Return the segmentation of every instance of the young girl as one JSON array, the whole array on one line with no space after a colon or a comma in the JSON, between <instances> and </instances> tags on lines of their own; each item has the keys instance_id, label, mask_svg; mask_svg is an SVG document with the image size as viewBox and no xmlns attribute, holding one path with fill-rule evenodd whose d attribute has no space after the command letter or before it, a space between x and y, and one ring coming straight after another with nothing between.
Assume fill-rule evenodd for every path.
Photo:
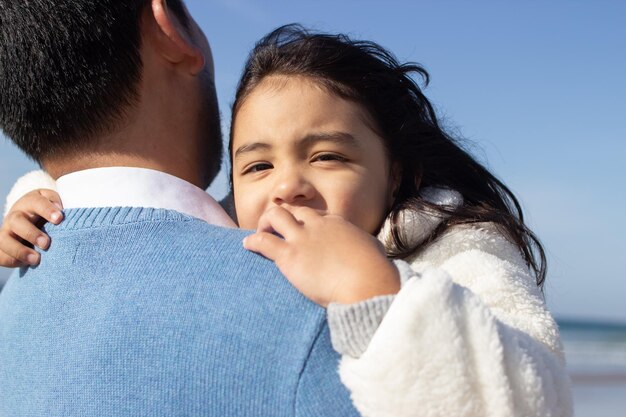
<instances>
[{"instance_id":1,"label":"young girl","mask_svg":"<svg viewBox=\"0 0 626 417\"><path fill-rule=\"evenodd\" d=\"M230 148L236 217L240 227L258 230L244 241L244 246L273 260L285 275L305 296L326 307L334 346L343 355L340 370L342 380L351 391L356 408L365 416L572 416L571 397L557 327L545 306L541 289L545 276L545 256L537 239L523 223L521 210L513 194L441 129L431 105L409 74L416 73L428 80L427 72L415 64L399 64L386 50L370 42L353 41L344 36L313 34L292 26L277 29L258 43L248 61L234 101ZM46 191L34 191L15 205L0 237L0 251L5 251L4 266L17 264L18 236L44 249L50 242L33 224L39 216L56 223L58 197ZM371 255L372 236L377 234L388 257L395 259L403 280L398 283L395 269L389 269L384 255ZM378 270L381 282L358 281L359 271Z\"/></svg>"}]
</instances>

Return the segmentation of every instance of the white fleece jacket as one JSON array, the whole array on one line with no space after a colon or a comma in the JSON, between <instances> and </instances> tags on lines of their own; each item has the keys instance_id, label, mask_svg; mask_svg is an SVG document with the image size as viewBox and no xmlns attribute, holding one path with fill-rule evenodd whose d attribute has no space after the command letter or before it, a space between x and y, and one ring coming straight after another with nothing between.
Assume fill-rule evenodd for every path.
<instances>
[{"instance_id":1,"label":"white fleece jacket","mask_svg":"<svg viewBox=\"0 0 626 417\"><path fill-rule=\"evenodd\" d=\"M568 417L573 415L572 397L557 325L546 308L543 296L519 251L490 224L455 226L407 261L422 277L410 279L396 296L365 351L357 358L343 354L340 366L341 379L351 392L355 406L365 417L488 416ZM422 240L440 221L422 213L422 219L404 215L404 224L415 237ZM459 204L457 195L440 195L434 199L451 206Z\"/></svg>"},{"instance_id":2,"label":"white fleece jacket","mask_svg":"<svg viewBox=\"0 0 626 417\"><path fill-rule=\"evenodd\" d=\"M56 190L56 183L54 179L48 175L45 171L37 170L24 175L18 179L7 196L4 207L3 219L7 215L9 210L17 201L20 198L31 191L38 189L45 189Z\"/></svg>"},{"instance_id":3,"label":"white fleece jacket","mask_svg":"<svg viewBox=\"0 0 626 417\"><path fill-rule=\"evenodd\" d=\"M350 389L355 406L364 417L409 417L450 416L536 417L541 416L568 417L573 415L571 392L557 326L546 308L543 297L518 250L490 224L453 227L418 254L407 259L411 267L422 276L408 280L391 304L383 319L360 357L342 356L340 374L343 383ZM403 231L413 240L425 239L442 220L427 213L405 213ZM7 201L7 209L20 196L36 188L54 188L54 182L40 173L31 173L16 184ZM450 206L458 205L463 201L457 193L435 189L430 200ZM378 237L389 246L387 226ZM371 308L365 303L355 307L362 309ZM353 326L359 327L358 316ZM364 331L353 328L355 334Z\"/></svg>"}]
</instances>

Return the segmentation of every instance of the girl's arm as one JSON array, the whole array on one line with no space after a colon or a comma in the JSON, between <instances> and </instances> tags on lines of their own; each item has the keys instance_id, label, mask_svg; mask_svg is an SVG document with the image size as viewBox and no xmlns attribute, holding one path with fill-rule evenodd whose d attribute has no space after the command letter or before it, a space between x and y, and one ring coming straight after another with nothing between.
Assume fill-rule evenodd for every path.
<instances>
[{"instance_id":1,"label":"girl's arm","mask_svg":"<svg viewBox=\"0 0 626 417\"><path fill-rule=\"evenodd\" d=\"M456 415L461 416L573 416L572 396L557 326L547 309L542 295L518 251L498 233L488 228L469 227L451 232L430 246L411 266L422 273L420 278L409 281L398 294L364 352L358 357L343 356L340 368L341 381L350 389L356 406L363 415L376 416Z\"/></svg>"},{"instance_id":2,"label":"girl's arm","mask_svg":"<svg viewBox=\"0 0 626 417\"><path fill-rule=\"evenodd\" d=\"M35 171L19 179L7 197L5 217L0 232L0 266L11 268L39 264L40 254L32 248L37 247L43 250L47 250L50 244L50 238L37 226L42 226L46 222L57 224L63 219L62 211L63 207L58 194L51 189L56 187L54 181L44 171Z\"/></svg>"}]
</instances>

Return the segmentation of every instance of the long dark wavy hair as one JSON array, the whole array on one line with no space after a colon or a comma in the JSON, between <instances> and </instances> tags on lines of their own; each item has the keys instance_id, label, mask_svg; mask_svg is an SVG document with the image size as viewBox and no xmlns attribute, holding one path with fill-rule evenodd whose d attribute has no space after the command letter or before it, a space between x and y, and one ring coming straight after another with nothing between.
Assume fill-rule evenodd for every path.
<instances>
[{"instance_id":1,"label":"long dark wavy hair","mask_svg":"<svg viewBox=\"0 0 626 417\"><path fill-rule=\"evenodd\" d=\"M343 34L334 35L310 32L298 25L287 25L274 30L258 42L248 58L233 104L230 148L232 161L232 130L238 111L247 97L264 78L272 75L308 77L332 93L363 106L376 124L377 133L382 137L390 159L401 171L401 180L390 214L392 222L391 234L395 248L388 256L399 259L416 252L454 225L487 222L494 224L505 237L518 247L528 266L535 273L537 285L542 288L546 273L546 256L540 241L524 223L522 209L514 194L498 179L459 145L440 125L432 105L412 77L413 73L422 79L424 86L428 85L429 75L423 67L415 63L401 63L389 52L377 44L369 41L354 40ZM414 244L404 241L400 232L399 213L408 208L433 211L445 219L425 243ZM464 203L459 207L449 207L433 204L420 197L420 188L429 186L455 190L463 196Z\"/></svg>"}]
</instances>

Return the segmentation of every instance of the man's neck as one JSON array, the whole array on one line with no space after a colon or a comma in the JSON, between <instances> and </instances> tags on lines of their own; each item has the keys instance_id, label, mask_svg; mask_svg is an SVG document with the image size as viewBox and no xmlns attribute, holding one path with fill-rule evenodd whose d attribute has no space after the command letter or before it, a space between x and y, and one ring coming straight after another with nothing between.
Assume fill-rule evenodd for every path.
<instances>
[{"instance_id":1,"label":"man's neck","mask_svg":"<svg viewBox=\"0 0 626 417\"><path fill-rule=\"evenodd\" d=\"M97 168L114 167L126 167L145 168L163 172L184 180L200 188L204 189L207 185L202 177L201 171L195 162L172 154L170 158L150 158L148 154L146 157L123 153L86 153L74 155L66 158L58 158L53 161L44 161L43 164L45 170L55 179L74 172Z\"/></svg>"},{"instance_id":2,"label":"man's neck","mask_svg":"<svg viewBox=\"0 0 626 417\"><path fill-rule=\"evenodd\" d=\"M202 87L197 83L184 83L177 78L175 83L169 72L163 73L146 64L140 87L139 101L124 110L124 117L113 123L107 131L97 133L97 137L86 138L85 147L80 147L63 155L56 155L48 160L42 161L45 169L55 178L74 172L88 169L121 166L154 169L177 177L206 190L211 180L210 152L219 152L219 149L210 149L211 145L209 124L206 120L220 116L208 114L198 91ZM219 129L214 134L219 137Z\"/></svg>"}]
</instances>

